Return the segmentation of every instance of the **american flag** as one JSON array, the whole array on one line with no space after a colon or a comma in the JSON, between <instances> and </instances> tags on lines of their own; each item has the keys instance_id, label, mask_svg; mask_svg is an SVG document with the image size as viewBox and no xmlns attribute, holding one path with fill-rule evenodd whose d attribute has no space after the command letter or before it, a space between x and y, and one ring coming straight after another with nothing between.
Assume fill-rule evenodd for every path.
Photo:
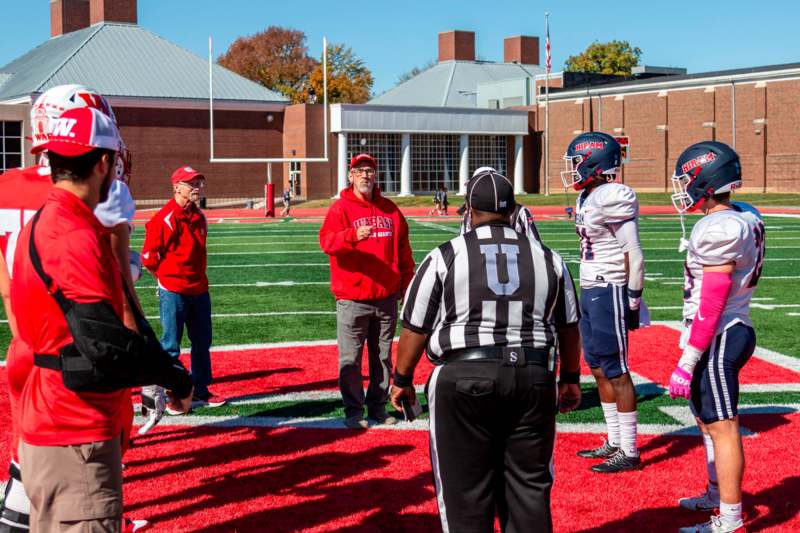
<instances>
[{"instance_id":1,"label":"american flag","mask_svg":"<svg viewBox=\"0 0 800 533\"><path fill-rule=\"evenodd\" d=\"M551 69L551 51L549 31L549 20L547 20L546 25L546 41L545 45L546 59L546 73L550 75Z\"/></svg>"}]
</instances>

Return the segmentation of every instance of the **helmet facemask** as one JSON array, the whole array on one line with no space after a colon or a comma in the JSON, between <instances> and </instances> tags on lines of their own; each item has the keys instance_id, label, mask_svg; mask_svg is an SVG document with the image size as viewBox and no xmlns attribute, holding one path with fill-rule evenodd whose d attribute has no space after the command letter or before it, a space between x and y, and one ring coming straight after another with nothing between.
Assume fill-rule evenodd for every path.
<instances>
[{"instance_id":1,"label":"helmet facemask","mask_svg":"<svg viewBox=\"0 0 800 533\"><path fill-rule=\"evenodd\" d=\"M565 163L565 170L560 173L561 178L565 188L573 187L578 189L577 185L579 185L583 179L578 172L579 165L584 161L584 157L579 154L573 156L565 155L563 159Z\"/></svg>"},{"instance_id":2,"label":"helmet facemask","mask_svg":"<svg viewBox=\"0 0 800 533\"><path fill-rule=\"evenodd\" d=\"M677 212L682 214L693 210L696 208L694 199L690 195L688 192L688 187L694 179L694 176L690 176L687 172L679 176L673 174L671 180L674 193L671 196L672 203ZM697 170L700 170L698 166Z\"/></svg>"}]
</instances>

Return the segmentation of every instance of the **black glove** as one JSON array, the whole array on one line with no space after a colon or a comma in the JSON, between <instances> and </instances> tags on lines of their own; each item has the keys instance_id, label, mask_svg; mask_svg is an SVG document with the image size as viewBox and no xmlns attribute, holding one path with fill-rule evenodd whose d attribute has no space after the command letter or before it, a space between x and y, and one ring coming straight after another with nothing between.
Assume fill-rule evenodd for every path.
<instances>
[{"instance_id":1,"label":"black glove","mask_svg":"<svg viewBox=\"0 0 800 533\"><path fill-rule=\"evenodd\" d=\"M628 309L626 317L627 327L630 331L639 329L640 325L640 309L639 308L635 309Z\"/></svg>"}]
</instances>

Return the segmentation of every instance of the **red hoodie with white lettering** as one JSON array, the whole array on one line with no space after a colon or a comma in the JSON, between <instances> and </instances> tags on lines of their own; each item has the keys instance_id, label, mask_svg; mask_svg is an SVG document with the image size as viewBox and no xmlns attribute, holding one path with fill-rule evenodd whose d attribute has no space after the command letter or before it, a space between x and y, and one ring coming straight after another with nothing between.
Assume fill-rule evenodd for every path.
<instances>
[{"instance_id":1,"label":"red hoodie with white lettering","mask_svg":"<svg viewBox=\"0 0 800 533\"><path fill-rule=\"evenodd\" d=\"M404 216L393 202L381 195L378 186L374 188L372 201L362 200L354 193L352 185L342 191L339 199L329 209L319 235L322 250L330 256L331 290L336 299L357 300L373 300L386 298L394 294L402 297L414 274L414 262L408 236L408 226ZM373 226L372 234L366 240L358 241L355 230L360 226Z\"/></svg>"}]
</instances>

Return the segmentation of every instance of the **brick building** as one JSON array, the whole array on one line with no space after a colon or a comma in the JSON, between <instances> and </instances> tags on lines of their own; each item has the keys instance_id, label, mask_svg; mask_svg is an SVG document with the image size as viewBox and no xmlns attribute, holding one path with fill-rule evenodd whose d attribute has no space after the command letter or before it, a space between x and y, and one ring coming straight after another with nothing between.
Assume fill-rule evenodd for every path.
<instances>
[{"instance_id":1,"label":"brick building","mask_svg":"<svg viewBox=\"0 0 800 533\"><path fill-rule=\"evenodd\" d=\"M688 145L703 140L717 140L733 146L741 157L746 190L757 192L797 191L800 180L800 63L685 75L674 75L595 86L558 90L550 93L549 120L551 126L549 151L551 186L560 187L559 175L564 149L573 136L583 131L596 130L630 137L630 162L623 167L623 181L642 191L671 191L670 179L678 156ZM536 109L535 128L539 137L544 128L544 104L541 97ZM544 190L544 157L537 155L539 180L533 191Z\"/></svg>"},{"instance_id":2,"label":"brick building","mask_svg":"<svg viewBox=\"0 0 800 533\"><path fill-rule=\"evenodd\" d=\"M455 193L478 166L492 165L508 175L518 192L545 192L543 68L539 67L539 39L528 35L505 38L503 61L476 60L474 32L454 30L438 34L438 63L363 105L337 104L329 106L327 139L322 105L289 105L282 96L214 64L214 155L218 158L321 158L326 139L329 161L266 165L262 163L210 164L208 62L137 25L137 0L51 0L51 39L0 69L0 170L33 163L25 139L31 102L49 87L70 82L92 86L110 99L134 162L132 189L137 200L145 205L166 199L170 192L167 177L173 168L189 163L209 176L207 193L212 204L232 203L261 197L269 174L279 196L288 186L298 198L330 198L347 184L347 162L354 153L366 151L378 156L378 183L388 194L428 193L442 185ZM800 63L688 75L682 70L645 67L629 78L559 72L550 75L550 130L549 169L551 191L561 190L562 153L574 134L595 129L630 137L630 161L623 169L623 180L640 190L667 191L676 157L688 144L712 138L734 145L742 157L747 189L759 191L795 191L800 180Z\"/></svg>"},{"instance_id":3,"label":"brick building","mask_svg":"<svg viewBox=\"0 0 800 533\"><path fill-rule=\"evenodd\" d=\"M143 204L170 196L169 174L178 167L189 163L209 176L207 193L211 199L239 199L262 196L266 179L266 166L253 164L209 165L208 62L159 36L137 26L137 0L51 0L51 39L0 68L0 170L34 163L25 136L30 135L29 113L32 102L47 89L62 84L79 83L96 89L108 98L114 109L123 137L133 157L132 193ZM226 157L281 157L283 153L283 121L287 103L285 98L215 64L214 69L216 155ZM278 168L274 176L281 193L282 169Z\"/></svg>"}]
</instances>

